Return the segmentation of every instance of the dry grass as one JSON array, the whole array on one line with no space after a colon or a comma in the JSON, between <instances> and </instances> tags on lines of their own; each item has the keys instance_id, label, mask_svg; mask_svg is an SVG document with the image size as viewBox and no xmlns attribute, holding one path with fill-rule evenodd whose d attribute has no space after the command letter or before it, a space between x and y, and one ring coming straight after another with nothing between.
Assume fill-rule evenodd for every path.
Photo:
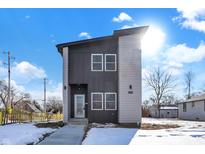
<instances>
[{"instance_id":1,"label":"dry grass","mask_svg":"<svg viewBox=\"0 0 205 154\"><path fill-rule=\"evenodd\" d=\"M146 123L142 123L141 125L141 129L146 130L153 130L162 129L177 128L181 126L174 124L165 124L167 125L163 124L154 124Z\"/></svg>"},{"instance_id":2,"label":"dry grass","mask_svg":"<svg viewBox=\"0 0 205 154\"><path fill-rule=\"evenodd\" d=\"M43 123L39 123L35 124L36 127L41 128L57 128L65 126L64 125L63 121L58 121L60 122L49 122L45 123L47 122Z\"/></svg>"}]
</instances>

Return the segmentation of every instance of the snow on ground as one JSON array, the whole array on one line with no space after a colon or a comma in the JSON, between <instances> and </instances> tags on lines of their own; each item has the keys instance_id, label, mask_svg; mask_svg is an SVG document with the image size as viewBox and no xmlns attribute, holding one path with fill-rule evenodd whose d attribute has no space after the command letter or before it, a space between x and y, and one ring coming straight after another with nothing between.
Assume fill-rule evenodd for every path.
<instances>
[{"instance_id":1,"label":"snow on ground","mask_svg":"<svg viewBox=\"0 0 205 154\"><path fill-rule=\"evenodd\" d=\"M152 118L143 118L141 123L162 124L170 124L178 125L181 127L175 128L166 129L152 130L148 130L125 128L111 128L116 126L110 124L106 125L94 124L94 126L99 127L97 128L91 128L88 133L87 136L83 142L83 144L99 145L121 145L125 144L138 145L154 145L152 144L159 145L186 145L201 144L205 144L205 122L190 121L175 119L166 119L160 118L162 119ZM104 128L99 128L100 127L106 127Z\"/></svg>"},{"instance_id":2,"label":"snow on ground","mask_svg":"<svg viewBox=\"0 0 205 154\"><path fill-rule=\"evenodd\" d=\"M38 128L32 124L10 124L8 125L0 126L0 144L5 144L14 145L18 144L18 145L35 143L39 142L39 139L43 137L44 134L50 133L54 131L55 131L55 129L47 128Z\"/></svg>"},{"instance_id":3,"label":"snow on ground","mask_svg":"<svg viewBox=\"0 0 205 154\"><path fill-rule=\"evenodd\" d=\"M97 123L92 123L92 125L91 123L92 127L99 128L109 128L116 127L118 125L111 123L107 123L103 124Z\"/></svg>"},{"instance_id":4,"label":"snow on ground","mask_svg":"<svg viewBox=\"0 0 205 154\"><path fill-rule=\"evenodd\" d=\"M183 120L172 118L142 118L142 123L160 124L176 124L183 127L184 128L205 128L205 122L203 121L193 121Z\"/></svg>"},{"instance_id":5,"label":"snow on ground","mask_svg":"<svg viewBox=\"0 0 205 154\"><path fill-rule=\"evenodd\" d=\"M130 143L132 145L154 145L152 144L159 145L163 145L161 144L168 145L186 145L201 144L205 144L205 122L190 121L174 119L167 119L147 118L143 118L142 121L143 123L160 124L176 124L182 127L177 128L166 129L156 130L141 130L141 129L137 132L133 138Z\"/></svg>"},{"instance_id":6,"label":"snow on ground","mask_svg":"<svg viewBox=\"0 0 205 154\"><path fill-rule=\"evenodd\" d=\"M133 137L137 131L137 129L125 128L91 128L88 133L87 136L83 142L83 144L92 145L125 145L129 144L130 141Z\"/></svg>"}]
</instances>

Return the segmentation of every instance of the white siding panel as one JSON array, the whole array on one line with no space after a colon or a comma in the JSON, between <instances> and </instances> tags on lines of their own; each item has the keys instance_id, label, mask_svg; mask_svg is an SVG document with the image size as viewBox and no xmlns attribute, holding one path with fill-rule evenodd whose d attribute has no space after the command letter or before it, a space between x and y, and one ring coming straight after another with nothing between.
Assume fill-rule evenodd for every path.
<instances>
[{"instance_id":1,"label":"white siding panel","mask_svg":"<svg viewBox=\"0 0 205 154\"><path fill-rule=\"evenodd\" d=\"M180 119L191 120L201 120L205 121L205 117L204 104L204 100L200 101L196 101L194 106L192 108L192 102L185 103L187 104L186 109L187 107L186 112L183 112L183 105L182 103L178 105L179 113L179 117Z\"/></svg>"},{"instance_id":2,"label":"white siding panel","mask_svg":"<svg viewBox=\"0 0 205 154\"><path fill-rule=\"evenodd\" d=\"M123 36L119 37L119 54L118 58L119 76L119 123L140 123L141 121L141 59L140 42L136 35L126 35L128 36ZM133 94L128 94L128 91L133 91ZM132 90L129 89L129 85L132 85Z\"/></svg>"},{"instance_id":3,"label":"white siding panel","mask_svg":"<svg viewBox=\"0 0 205 154\"><path fill-rule=\"evenodd\" d=\"M68 122L69 118L70 113L69 115L68 104L68 93L69 89L68 80L68 54L69 50L68 52L68 47L64 47L63 50L63 87L66 86L67 88L65 89L63 88L63 112L64 117L63 120L64 122Z\"/></svg>"}]
</instances>

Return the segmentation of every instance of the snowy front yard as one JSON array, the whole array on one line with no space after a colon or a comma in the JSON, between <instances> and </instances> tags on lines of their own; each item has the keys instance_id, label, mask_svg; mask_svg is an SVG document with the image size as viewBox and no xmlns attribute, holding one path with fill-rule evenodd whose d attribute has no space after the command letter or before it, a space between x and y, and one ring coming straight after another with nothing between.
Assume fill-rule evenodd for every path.
<instances>
[{"instance_id":1,"label":"snowy front yard","mask_svg":"<svg viewBox=\"0 0 205 154\"><path fill-rule=\"evenodd\" d=\"M176 124L182 127L177 128L175 128L156 130L139 130L132 139L130 143L132 145L163 145L161 144L168 145L186 145L201 144L205 144L205 122L188 121L175 119L161 119L147 118L143 118L142 121L143 123L160 124Z\"/></svg>"},{"instance_id":2,"label":"snowy front yard","mask_svg":"<svg viewBox=\"0 0 205 154\"><path fill-rule=\"evenodd\" d=\"M88 132L88 136L83 142L83 144L92 145L125 145L129 144L130 141L133 137L137 131L137 129L118 128L117 128L93 128Z\"/></svg>"},{"instance_id":3,"label":"snowy front yard","mask_svg":"<svg viewBox=\"0 0 205 154\"><path fill-rule=\"evenodd\" d=\"M83 142L83 144L99 145L117 145L123 144L125 145L129 144L134 145L154 145L152 144L160 145L164 144L169 145L184 145L201 144L205 144L205 122L188 121L175 119L161 119L147 118L143 118L142 123L154 124L173 125L177 125L181 127L175 128L163 129L153 130L149 130L130 128L109 128L109 126L104 126L107 128L91 128L88 133L87 136Z\"/></svg>"},{"instance_id":4,"label":"snowy front yard","mask_svg":"<svg viewBox=\"0 0 205 154\"><path fill-rule=\"evenodd\" d=\"M8 125L0 126L0 145L5 144L14 145L19 144L17 145L30 144L36 144L43 136L44 135L48 133L51 133L56 130L55 129L47 128L38 128L32 124L10 124Z\"/></svg>"}]
</instances>

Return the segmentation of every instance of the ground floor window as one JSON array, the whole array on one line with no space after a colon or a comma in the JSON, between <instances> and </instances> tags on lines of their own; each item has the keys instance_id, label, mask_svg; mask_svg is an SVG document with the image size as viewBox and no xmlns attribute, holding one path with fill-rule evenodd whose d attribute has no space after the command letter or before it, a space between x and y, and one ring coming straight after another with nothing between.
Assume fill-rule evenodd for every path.
<instances>
[{"instance_id":1,"label":"ground floor window","mask_svg":"<svg viewBox=\"0 0 205 154\"><path fill-rule=\"evenodd\" d=\"M116 97L116 93L105 93L105 110L116 110L117 108Z\"/></svg>"},{"instance_id":2,"label":"ground floor window","mask_svg":"<svg viewBox=\"0 0 205 154\"><path fill-rule=\"evenodd\" d=\"M91 93L91 109L94 110L103 110L103 93Z\"/></svg>"},{"instance_id":3,"label":"ground floor window","mask_svg":"<svg viewBox=\"0 0 205 154\"><path fill-rule=\"evenodd\" d=\"M204 112L205 110L205 99L204 101Z\"/></svg>"},{"instance_id":4,"label":"ground floor window","mask_svg":"<svg viewBox=\"0 0 205 154\"><path fill-rule=\"evenodd\" d=\"M186 103L183 103L183 112L186 112Z\"/></svg>"}]
</instances>

